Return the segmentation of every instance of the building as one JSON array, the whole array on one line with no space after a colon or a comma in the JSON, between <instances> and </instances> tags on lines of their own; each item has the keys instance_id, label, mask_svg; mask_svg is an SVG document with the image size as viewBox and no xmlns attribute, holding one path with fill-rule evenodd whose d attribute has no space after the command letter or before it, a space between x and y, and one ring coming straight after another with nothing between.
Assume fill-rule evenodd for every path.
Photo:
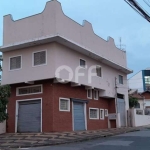
<instances>
[{"instance_id":1,"label":"building","mask_svg":"<svg viewBox=\"0 0 150 150\"><path fill-rule=\"evenodd\" d=\"M138 73L133 76L128 80L129 88L130 89L137 89L139 93L140 92L149 91L150 89L150 70L148 67L147 69L139 71Z\"/></svg>"},{"instance_id":2,"label":"building","mask_svg":"<svg viewBox=\"0 0 150 150\"><path fill-rule=\"evenodd\" d=\"M11 96L9 100L8 108L9 118L7 122L7 132L42 132L67 131L90 130L102 129L110 127L116 127L116 120L108 120L108 115L113 114L120 113L121 122L121 126L127 126L126 111L129 108L128 101L127 74L133 72L126 67L126 52L116 48L114 41L110 36L107 41L106 41L96 35L93 31L92 25L86 21L84 21L82 26L65 15L62 10L61 5L58 1L54 0L47 3L43 12L39 14L18 20L14 21L11 15L4 16L4 34L3 45L0 50L3 52L3 62L2 85L9 84L11 85Z\"/></svg>"}]
</instances>

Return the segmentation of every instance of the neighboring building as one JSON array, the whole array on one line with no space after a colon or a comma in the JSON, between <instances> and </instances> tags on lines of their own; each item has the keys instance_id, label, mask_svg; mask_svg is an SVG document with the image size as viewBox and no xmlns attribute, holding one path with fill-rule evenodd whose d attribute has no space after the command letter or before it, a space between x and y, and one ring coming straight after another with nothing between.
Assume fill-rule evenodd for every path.
<instances>
[{"instance_id":1,"label":"neighboring building","mask_svg":"<svg viewBox=\"0 0 150 150\"><path fill-rule=\"evenodd\" d=\"M129 88L130 89L138 89L138 92L142 92L150 90L150 69L148 68L149 69L142 70L133 76L128 80Z\"/></svg>"},{"instance_id":2,"label":"neighboring building","mask_svg":"<svg viewBox=\"0 0 150 150\"><path fill-rule=\"evenodd\" d=\"M127 126L126 115L126 110L129 108L128 101L127 74L133 72L126 67L126 52L119 50L115 45L114 41L111 37L106 41L96 35L93 31L92 25L86 21L81 25L64 15L60 3L54 0L47 3L43 13L15 21L12 20L12 16L8 15L4 17L4 34L3 45L0 50L3 52L3 64L2 85L9 84L11 85L11 96L9 100L8 108L9 118L7 122L7 132L42 132L63 131L92 130L109 128L108 115L116 112L120 113L121 126ZM112 120L110 123L111 127L115 127L116 123ZM74 76L78 69L80 73L79 76ZM117 95L118 97L117 101L114 100ZM117 94L116 91L116 83L117 85ZM73 75L73 79L69 77Z\"/></svg>"}]
</instances>

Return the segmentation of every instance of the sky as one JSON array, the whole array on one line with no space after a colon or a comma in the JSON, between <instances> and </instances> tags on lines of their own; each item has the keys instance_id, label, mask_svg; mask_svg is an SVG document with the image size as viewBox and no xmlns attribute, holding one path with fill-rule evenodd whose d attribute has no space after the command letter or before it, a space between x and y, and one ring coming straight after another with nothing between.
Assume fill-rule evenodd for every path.
<instances>
[{"instance_id":1,"label":"sky","mask_svg":"<svg viewBox=\"0 0 150 150\"><path fill-rule=\"evenodd\" d=\"M115 44L119 46L119 38L122 37L122 45L125 45L125 50L127 54L127 62L128 68L132 69L135 72L127 77L130 77L139 71L146 68L150 68L150 51L149 53L150 45L150 23L145 20L123 0L80 0L82 1L76 0L57 0L61 2L62 8L65 14L80 24L82 24L83 20L86 20L92 23L94 32L101 37L106 40L107 40L108 35L115 39ZM48 0L0 0L0 46L4 45L3 44L3 15L11 14L14 20L16 20L36 14L42 12ZM150 11L150 9L147 5L146 9ZM138 0L141 1L143 0Z\"/></svg>"}]
</instances>

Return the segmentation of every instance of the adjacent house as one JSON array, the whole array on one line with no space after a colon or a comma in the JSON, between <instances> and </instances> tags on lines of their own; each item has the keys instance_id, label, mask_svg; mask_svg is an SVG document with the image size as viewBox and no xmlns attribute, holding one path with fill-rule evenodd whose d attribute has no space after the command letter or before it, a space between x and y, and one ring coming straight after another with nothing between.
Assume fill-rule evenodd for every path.
<instances>
[{"instance_id":1,"label":"adjacent house","mask_svg":"<svg viewBox=\"0 0 150 150\"><path fill-rule=\"evenodd\" d=\"M8 108L9 118L7 122L7 132L44 132L90 130L104 129L110 127L116 127L116 122L112 119L109 125L109 115L118 113L120 114L121 126L127 126L126 111L129 108L128 99L127 75L133 71L127 68L126 52L116 48L114 41L110 36L107 41L106 41L94 33L91 23L84 21L82 26L65 15L62 10L61 4L58 1L54 0L47 3L43 12L39 14L18 20L13 20L11 15L4 16L3 39L3 45L0 49L3 54L3 62L2 85L9 84L11 85L11 96L9 100Z\"/></svg>"},{"instance_id":2,"label":"adjacent house","mask_svg":"<svg viewBox=\"0 0 150 150\"><path fill-rule=\"evenodd\" d=\"M149 91L150 89L150 68L147 68L147 69L139 71L139 72L130 78L129 78L128 82L129 86L129 89L138 89L138 93L139 92Z\"/></svg>"}]
</instances>

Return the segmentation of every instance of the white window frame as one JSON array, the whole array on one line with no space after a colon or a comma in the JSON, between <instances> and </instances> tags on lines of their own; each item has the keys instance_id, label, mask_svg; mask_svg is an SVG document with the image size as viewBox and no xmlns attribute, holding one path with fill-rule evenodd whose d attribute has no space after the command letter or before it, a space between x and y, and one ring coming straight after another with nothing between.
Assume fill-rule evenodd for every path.
<instances>
[{"instance_id":1,"label":"white window frame","mask_svg":"<svg viewBox=\"0 0 150 150\"><path fill-rule=\"evenodd\" d=\"M92 95L93 95L92 90L93 89L87 89L87 97L88 99L92 99ZM91 97L88 97L88 91L90 90L91 96Z\"/></svg>"},{"instance_id":2,"label":"white window frame","mask_svg":"<svg viewBox=\"0 0 150 150\"><path fill-rule=\"evenodd\" d=\"M99 120L99 108L91 108L90 106L89 111L89 119L94 120ZM90 115L90 110L93 110L91 109L97 110L97 118L91 118Z\"/></svg>"},{"instance_id":3,"label":"white window frame","mask_svg":"<svg viewBox=\"0 0 150 150\"><path fill-rule=\"evenodd\" d=\"M118 76L118 81L120 85L123 85L124 83L124 76L120 74ZM119 76L122 76L123 80L123 84L119 82L120 80L119 81Z\"/></svg>"},{"instance_id":4,"label":"white window frame","mask_svg":"<svg viewBox=\"0 0 150 150\"><path fill-rule=\"evenodd\" d=\"M104 110L105 116L106 117L108 117L108 109L106 109ZM107 112L107 113L106 114L106 112Z\"/></svg>"},{"instance_id":5,"label":"white window frame","mask_svg":"<svg viewBox=\"0 0 150 150\"><path fill-rule=\"evenodd\" d=\"M100 110L99 114L100 112L100 120L104 120L105 116L105 112L104 109L101 109ZM103 116L101 118L101 110L103 111Z\"/></svg>"},{"instance_id":6,"label":"white window frame","mask_svg":"<svg viewBox=\"0 0 150 150\"><path fill-rule=\"evenodd\" d=\"M17 71L18 70L22 69L22 55L15 55L17 56L13 56L9 57L9 71ZM15 57L21 57L21 67L16 69L12 69L12 70L10 68L10 59Z\"/></svg>"},{"instance_id":7,"label":"white window frame","mask_svg":"<svg viewBox=\"0 0 150 150\"><path fill-rule=\"evenodd\" d=\"M26 86L21 87L17 87L16 90L16 96L20 96L31 95L39 94L43 93L43 85L41 84L38 85ZM38 87L36 86L41 86L41 92L37 93L24 94L20 95L19 93L19 89L27 88L34 87Z\"/></svg>"},{"instance_id":8,"label":"white window frame","mask_svg":"<svg viewBox=\"0 0 150 150\"><path fill-rule=\"evenodd\" d=\"M82 68L86 69L87 68L86 61L87 60L80 58L79 60L79 64L80 68ZM81 60L85 61L85 67L81 66L80 64L80 60Z\"/></svg>"},{"instance_id":9,"label":"white window frame","mask_svg":"<svg viewBox=\"0 0 150 150\"><path fill-rule=\"evenodd\" d=\"M47 50L39 50L41 51L34 51L32 54L32 67L35 67L47 65ZM43 52L44 51L46 52L46 60L45 64L35 65L34 64L34 54L39 52Z\"/></svg>"},{"instance_id":10,"label":"white window frame","mask_svg":"<svg viewBox=\"0 0 150 150\"><path fill-rule=\"evenodd\" d=\"M96 72L96 76L100 78L102 78L103 77L102 72L102 67L99 65L97 65L95 66L101 68L101 76L98 76L97 74L97 70Z\"/></svg>"},{"instance_id":11,"label":"white window frame","mask_svg":"<svg viewBox=\"0 0 150 150\"><path fill-rule=\"evenodd\" d=\"M95 89L93 91L94 100L99 100L99 90ZM96 92L96 96L98 97L95 97L95 90Z\"/></svg>"},{"instance_id":12,"label":"white window frame","mask_svg":"<svg viewBox=\"0 0 150 150\"><path fill-rule=\"evenodd\" d=\"M59 100L59 111L68 112L70 112L70 99L68 98L64 98L60 97ZM68 110L61 110L60 105L60 103L61 99L67 100L68 102Z\"/></svg>"}]
</instances>

